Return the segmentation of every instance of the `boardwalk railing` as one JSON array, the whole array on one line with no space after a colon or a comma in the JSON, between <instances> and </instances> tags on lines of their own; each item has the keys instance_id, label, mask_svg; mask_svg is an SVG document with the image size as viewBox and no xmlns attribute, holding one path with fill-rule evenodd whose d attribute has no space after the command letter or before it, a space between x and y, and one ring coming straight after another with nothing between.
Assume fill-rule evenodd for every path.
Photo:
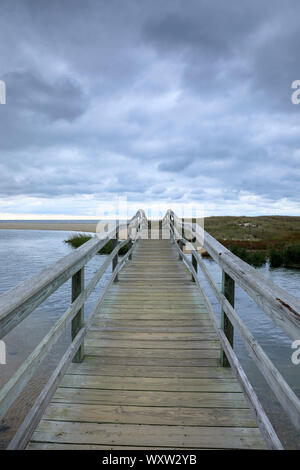
<instances>
[{"instance_id":1,"label":"boardwalk railing","mask_svg":"<svg viewBox=\"0 0 300 470\"><path fill-rule=\"evenodd\" d=\"M300 300L285 291L263 276L255 269L233 254L199 226L192 222L183 222L173 211L169 210L163 220L163 224L169 228L171 239L176 242L176 246L180 257L185 263L192 275L192 280L196 282L203 296L211 318L222 345L221 362L225 367L230 365L235 373L256 416L258 424L266 440L271 448L282 448L280 443L239 362L233 350L234 327L242 339L249 353L283 408L296 428L300 429L300 401L296 395L243 322L234 308L234 287L236 282L277 325L293 340L300 338ZM197 243L204 247L213 259L222 268L222 291L220 291L196 249L192 249L192 260L189 259L183 251L183 246L188 244L194 248ZM212 289L222 309L220 323L217 317L209 299L198 279L197 274L198 264Z\"/></svg>"},{"instance_id":2,"label":"boardwalk railing","mask_svg":"<svg viewBox=\"0 0 300 470\"><path fill-rule=\"evenodd\" d=\"M130 235L126 240L119 242L119 230L123 226L117 226L109 232L104 234L101 240L96 236L82 246L21 284L0 296L0 340L21 322L46 299L71 277L72 285L71 305L6 384L0 392L0 419L4 416L36 371L42 361L67 327L71 324L72 341L64 355L11 443L9 448L23 448L46 407L61 378L71 361L78 362L82 361L84 354L84 337L93 319L103 300L105 294L112 282L116 280L119 272L132 254L134 244L140 237L142 227L146 224L144 212L140 210L125 226ZM102 249L111 239L115 240L115 247L95 274L86 287L84 287L84 267L90 259ZM84 304L107 269L112 262L112 274L87 321L84 323ZM118 261L119 250L128 243L132 245L128 252Z\"/></svg>"},{"instance_id":3,"label":"boardwalk railing","mask_svg":"<svg viewBox=\"0 0 300 470\"><path fill-rule=\"evenodd\" d=\"M148 239L151 228L143 210L139 210L133 218L127 223L128 235L124 241L119 242L119 233L122 227L117 224L114 229L101 235L103 239L95 237L73 252L8 292L0 296L0 339L9 333L46 299L71 277L72 279L71 305L6 384L0 392L0 418L2 418L32 377L45 357L67 327L72 329L72 341L10 444L8 449L20 449L25 447L67 368L71 361L80 362L84 356L84 338L91 325L108 289L118 278L118 274L132 254L135 243L142 237L142 231ZM257 304L282 330L294 340L300 338L300 301L268 280L252 267L235 256L194 222L184 222L170 209L159 224L159 231L169 232L171 240L175 243L179 255L191 273L192 281L195 282L202 294L212 321L222 346L221 362L224 367L230 366L238 379L253 411L258 425L269 447L275 449L283 449L281 444L249 381L233 349L234 328L239 334L255 363L296 428L300 428L300 401L267 355L240 318L234 307L234 283L238 283ZM114 240L114 248L88 284L84 287L84 268L88 261L110 241ZM84 321L84 304L108 267L112 262L112 274L87 321ZM217 286L196 249L198 245L202 245L222 269L223 277L222 292ZM220 304L222 311L220 322L197 276L198 265L200 267ZM128 242L132 246L120 260L118 255L121 248ZM193 249L191 260L184 252L184 244Z\"/></svg>"}]
</instances>

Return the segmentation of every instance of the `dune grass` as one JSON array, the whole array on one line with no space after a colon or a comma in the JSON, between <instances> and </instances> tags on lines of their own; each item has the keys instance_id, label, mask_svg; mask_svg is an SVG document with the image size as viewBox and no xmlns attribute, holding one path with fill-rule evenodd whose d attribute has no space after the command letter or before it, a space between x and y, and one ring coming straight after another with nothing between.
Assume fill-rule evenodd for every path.
<instances>
[{"instance_id":1,"label":"dune grass","mask_svg":"<svg viewBox=\"0 0 300 470\"><path fill-rule=\"evenodd\" d=\"M269 259L271 267L278 267L283 266L289 268L300 268L300 217L292 216L262 216L256 217L236 216L224 216L222 217L209 217L205 218L205 230L236 255L248 263L256 267L262 266Z\"/></svg>"},{"instance_id":2,"label":"dune grass","mask_svg":"<svg viewBox=\"0 0 300 470\"><path fill-rule=\"evenodd\" d=\"M255 266L253 267L258 267L262 266L266 263L267 259L267 257L265 253L260 251L253 251L247 250L244 248L236 246L231 247L231 252L249 264Z\"/></svg>"},{"instance_id":3,"label":"dune grass","mask_svg":"<svg viewBox=\"0 0 300 470\"><path fill-rule=\"evenodd\" d=\"M288 268L300 268L300 243L298 244L285 246L282 250L270 249L270 263L271 267L278 267L282 266Z\"/></svg>"},{"instance_id":4,"label":"dune grass","mask_svg":"<svg viewBox=\"0 0 300 470\"><path fill-rule=\"evenodd\" d=\"M65 244L66 243L70 244L73 248L77 248L81 246L92 238L92 236L80 233L70 237L69 239L65 240ZM113 240L109 240L105 246L98 252L98 254L105 255L109 254L113 251L114 247ZM130 248L129 242L128 244L124 245L119 251L119 256L123 256L127 253Z\"/></svg>"}]
</instances>

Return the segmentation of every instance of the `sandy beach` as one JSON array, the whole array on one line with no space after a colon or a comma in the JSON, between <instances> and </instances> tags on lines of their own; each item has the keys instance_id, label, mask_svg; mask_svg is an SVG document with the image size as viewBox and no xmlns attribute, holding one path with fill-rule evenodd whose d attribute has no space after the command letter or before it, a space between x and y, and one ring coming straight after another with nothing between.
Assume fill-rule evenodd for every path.
<instances>
[{"instance_id":1,"label":"sandy beach","mask_svg":"<svg viewBox=\"0 0 300 470\"><path fill-rule=\"evenodd\" d=\"M75 223L56 222L50 223L52 222L12 222L6 221L8 222L0 222L0 229L5 229L28 230L55 230L64 231L87 232L91 232L95 233L96 231L97 222L93 223L83 223L73 222Z\"/></svg>"}]
</instances>

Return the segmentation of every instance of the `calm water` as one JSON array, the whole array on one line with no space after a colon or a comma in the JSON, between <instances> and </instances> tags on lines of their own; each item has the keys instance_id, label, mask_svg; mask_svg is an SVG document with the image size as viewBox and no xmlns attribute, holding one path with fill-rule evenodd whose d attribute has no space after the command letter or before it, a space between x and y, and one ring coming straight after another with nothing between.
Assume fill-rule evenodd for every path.
<instances>
[{"instance_id":1,"label":"calm water","mask_svg":"<svg viewBox=\"0 0 300 470\"><path fill-rule=\"evenodd\" d=\"M64 240L69 237L71 232L51 231L0 230L0 293L8 290L73 250ZM18 367L54 324L70 304L70 281L65 284L5 338L7 349L7 365L0 365L0 386L4 385ZM238 286L236 292L236 310L295 392L300 396L300 382L299 378L300 366L293 365L291 361L291 342L256 305ZM5 448L17 428L63 353L70 341L70 333L68 330L50 353L35 377L29 384L1 424L0 429L0 447ZM253 364L240 339L236 335L234 348L247 374L284 445L290 448L300 448L300 437L286 418L275 398L272 394L257 368ZM265 267L259 270L280 286L299 298L300 270L272 269ZM110 276L110 267L86 304L85 313L90 313L100 292ZM86 283L91 277L105 260L106 256L95 256L86 267ZM221 285L221 271L213 261L205 259L206 264L218 285ZM220 309L208 285L199 273L201 279L216 311L219 315Z\"/></svg>"},{"instance_id":2,"label":"calm water","mask_svg":"<svg viewBox=\"0 0 300 470\"><path fill-rule=\"evenodd\" d=\"M8 230L0 230L0 294L8 290L38 272L45 267L71 252L73 248L68 244L62 242L73 233L60 231ZM7 365L0 365L0 387L3 386L34 348L70 305L71 291L71 281L69 280L53 294L36 310L29 315L23 322L4 338L7 349ZM70 328L63 335L43 363L35 377L29 383L21 397L15 403L0 426L0 448L5 448L15 431L22 421L31 405L70 342ZM85 304L85 314L89 315L100 293L110 276L110 267L103 276L98 285ZM90 260L85 269L85 281L88 282L99 267L105 260L107 256L99 255Z\"/></svg>"}]
</instances>

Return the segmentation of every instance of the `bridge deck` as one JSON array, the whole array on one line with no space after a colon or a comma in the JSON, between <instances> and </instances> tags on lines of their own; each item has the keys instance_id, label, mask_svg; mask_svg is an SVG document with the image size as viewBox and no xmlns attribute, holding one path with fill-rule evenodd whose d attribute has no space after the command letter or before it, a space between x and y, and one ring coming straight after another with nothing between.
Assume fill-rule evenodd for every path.
<instances>
[{"instance_id":1,"label":"bridge deck","mask_svg":"<svg viewBox=\"0 0 300 470\"><path fill-rule=\"evenodd\" d=\"M221 367L219 363L220 345L204 305L202 297L184 266L178 259L176 248L167 240L140 240L132 260L119 275L119 281L110 288L103 305L86 337L86 355L82 364L71 364L27 447L30 449L138 449L220 448L249 449L266 448L263 440L236 379L230 369Z\"/></svg>"}]
</instances>

